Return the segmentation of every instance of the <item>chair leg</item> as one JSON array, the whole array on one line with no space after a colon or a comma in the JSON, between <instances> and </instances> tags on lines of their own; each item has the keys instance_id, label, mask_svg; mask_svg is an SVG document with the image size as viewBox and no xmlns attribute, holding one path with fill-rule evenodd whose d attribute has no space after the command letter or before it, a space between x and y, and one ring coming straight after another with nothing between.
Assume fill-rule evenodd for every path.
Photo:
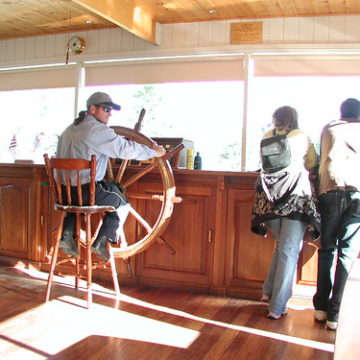
<instances>
[{"instance_id":1,"label":"chair leg","mask_svg":"<svg viewBox=\"0 0 360 360\"><path fill-rule=\"evenodd\" d=\"M109 260L111 269L112 277L114 288L116 294L116 298L119 299L120 299L120 290L117 273L116 265L115 260L112 249L110 243L107 243L109 254L110 252L110 258Z\"/></svg>"},{"instance_id":2,"label":"chair leg","mask_svg":"<svg viewBox=\"0 0 360 360\"><path fill-rule=\"evenodd\" d=\"M50 297L50 293L53 279L54 272L57 260L59 247L63 225L63 224L65 213L62 212L61 215L57 232L56 239L52 256L50 269L48 278L47 283L45 297L45 302L48 302Z\"/></svg>"},{"instance_id":3,"label":"chair leg","mask_svg":"<svg viewBox=\"0 0 360 360\"><path fill-rule=\"evenodd\" d=\"M90 213L85 215L86 237L86 258L87 280L87 307L90 308L92 304L92 264L91 243L91 225L90 221L91 217Z\"/></svg>"},{"instance_id":4,"label":"chair leg","mask_svg":"<svg viewBox=\"0 0 360 360\"><path fill-rule=\"evenodd\" d=\"M75 242L77 246L78 250L78 257L77 255L76 259L75 268L76 266L75 272L76 270L75 279L75 288L79 290L80 276L81 276L80 271L80 263L81 247L80 245L81 241L80 237L81 225L81 215L78 213L76 213L75 235Z\"/></svg>"}]
</instances>

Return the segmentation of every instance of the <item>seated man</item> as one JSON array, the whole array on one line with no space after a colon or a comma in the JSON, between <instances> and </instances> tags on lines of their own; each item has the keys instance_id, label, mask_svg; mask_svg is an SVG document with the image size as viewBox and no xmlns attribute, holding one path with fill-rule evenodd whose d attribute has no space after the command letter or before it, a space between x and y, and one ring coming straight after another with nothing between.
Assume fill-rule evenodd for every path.
<instances>
[{"instance_id":1,"label":"seated man","mask_svg":"<svg viewBox=\"0 0 360 360\"><path fill-rule=\"evenodd\" d=\"M56 155L59 158L80 158L90 160L92 155L96 155L97 159L96 186L95 201L97 205L105 205L114 206L116 211L106 213L96 239L92 246L92 250L107 261L110 255L107 248L107 242L116 243L118 238L117 233L120 222L120 207L128 203L126 198L115 184L104 181L109 157L114 158L145 160L155 157L162 157L166 151L162 146L155 145L151 148L126 139L107 126L112 110L120 111L120 106L114 103L108 94L100 92L94 92L87 101L87 111L82 111L72 124L66 128L59 138ZM74 239L75 215L70 213L65 217L62 237L59 245L66 254L77 257L78 251ZM87 185L90 180L90 173L82 174L82 180L84 196L88 193Z\"/></svg>"}]
</instances>

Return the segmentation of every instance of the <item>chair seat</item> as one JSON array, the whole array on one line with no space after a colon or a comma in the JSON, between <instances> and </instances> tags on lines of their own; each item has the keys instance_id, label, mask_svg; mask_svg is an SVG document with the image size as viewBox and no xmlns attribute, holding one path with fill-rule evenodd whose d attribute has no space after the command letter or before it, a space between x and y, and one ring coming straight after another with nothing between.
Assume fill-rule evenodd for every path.
<instances>
[{"instance_id":1,"label":"chair seat","mask_svg":"<svg viewBox=\"0 0 360 360\"><path fill-rule=\"evenodd\" d=\"M100 206L96 205L90 206L83 206L67 205L63 205L55 203L54 208L56 210L60 210L68 212L89 212L93 213L104 212L111 212L116 210L113 206Z\"/></svg>"}]
</instances>

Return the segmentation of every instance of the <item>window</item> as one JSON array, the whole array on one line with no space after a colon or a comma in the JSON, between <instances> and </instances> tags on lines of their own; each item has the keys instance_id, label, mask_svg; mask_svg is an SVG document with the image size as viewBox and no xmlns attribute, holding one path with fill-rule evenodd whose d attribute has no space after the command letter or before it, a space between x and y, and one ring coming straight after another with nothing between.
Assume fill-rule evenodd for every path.
<instances>
[{"instance_id":1,"label":"window","mask_svg":"<svg viewBox=\"0 0 360 360\"><path fill-rule=\"evenodd\" d=\"M299 127L311 137L318 150L321 132L324 125L332 120L339 118L340 114L339 108L342 102L349 97L359 98L358 86L360 78L358 71L360 60L349 57L344 58L328 57L299 57L290 58L282 57L255 59L255 75L251 82L249 98L249 110L247 134L247 155L246 170L255 170L259 168L259 144L263 133L271 127L273 113L278 107L286 105L292 106L297 110L299 118Z\"/></svg>"},{"instance_id":2,"label":"window","mask_svg":"<svg viewBox=\"0 0 360 360\"><path fill-rule=\"evenodd\" d=\"M125 85L86 87L86 98L96 91L103 91L110 94L114 102L119 103L122 107L121 112L113 111L110 125L118 125L133 128L140 112L141 108L145 108L146 112L141 132L150 137L178 137L193 141L195 150L200 152L204 170L240 170L240 160L242 125L242 115L243 81L216 81L212 82L186 82L138 85Z\"/></svg>"},{"instance_id":3,"label":"window","mask_svg":"<svg viewBox=\"0 0 360 360\"><path fill-rule=\"evenodd\" d=\"M0 101L3 110L2 120L7 125L2 127L0 134L0 162L12 162L15 157L19 159L31 159L37 162L42 162L43 153L48 152L50 156L55 152L57 141L57 137L66 126L73 120L74 115L74 88L60 88L56 89L36 89L26 90L4 91L0 92ZM15 145L10 152L9 147L14 135L16 140Z\"/></svg>"}]
</instances>

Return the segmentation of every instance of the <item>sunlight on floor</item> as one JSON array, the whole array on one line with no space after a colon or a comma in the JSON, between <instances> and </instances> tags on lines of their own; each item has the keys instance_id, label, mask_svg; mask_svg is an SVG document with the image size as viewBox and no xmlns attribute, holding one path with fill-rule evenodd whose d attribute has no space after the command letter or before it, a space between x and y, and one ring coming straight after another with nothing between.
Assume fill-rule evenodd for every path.
<instances>
[{"instance_id":1,"label":"sunlight on floor","mask_svg":"<svg viewBox=\"0 0 360 360\"><path fill-rule=\"evenodd\" d=\"M83 308L84 300L76 298L65 296L21 314L2 323L2 337L10 340L8 345L13 347L15 343L21 344L18 351L28 353L31 348L37 349L37 353L45 353L53 355L90 336L95 335L160 344L173 347L188 348L199 335L200 332L126 312L101 305L95 304L90 310ZM11 331L14 322L17 322L16 332ZM65 315L63 317L53 316L60 313ZM19 330L19 323L24 323L23 327ZM6 347L2 346L2 351L6 351ZM54 339L49 343L48 339ZM25 355L23 359L29 359ZM24 326L30 324L32 326Z\"/></svg>"},{"instance_id":2,"label":"sunlight on floor","mask_svg":"<svg viewBox=\"0 0 360 360\"><path fill-rule=\"evenodd\" d=\"M8 346L14 346L14 343L22 343L17 353L24 354L22 358L30 359L28 353L37 354L37 358L43 358L43 354L55 354L90 336L94 335L145 342L180 348L187 348L202 334L194 330L149 318L95 303L90 310L85 308L85 300L70 296L63 296L10 319L2 323L2 338L9 338ZM124 302L157 311L192 320L199 323L222 327L224 331L228 329L243 332L329 352L334 352L334 344L315 341L292 336L209 319L178 310L154 304L121 294L120 302ZM116 300L114 293L110 290L94 283L94 294ZM48 274L32 269L22 269L21 270L34 278L46 280ZM309 307L309 300L291 300L290 307L299 310ZM55 281L61 283L65 286L72 286L74 278L70 277L56 277ZM11 330L14 321L24 324L19 332L18 324L14 333ZM64 314L63 318L52 314L55 314ZM85 282L80 290L85 291ZM48 338L55 340L49 344ZM31 323L31 326L24 326ZM53 319L50 323L49 319Z\"/></svg>"},{"instance_id":3,"label":"sunlight on floor","mask_svg":"<svg viewBox=\"0 0 360 360\"><path fill-rule=\"evenodd\" d=\"M265 337L283 341L313 348L330 352L334 352L334 345L332 344L309 340L295 337L278 333L270 332L252 328L212 320L200 317L181 311L161 306L156 305L149 303L123 295L122 294L123 300L141 306L148 307L152 309L168 313L173 315L185 317L194 320L202 322L208 324L219 326L226 328L245 332Z\"/></svg>"}]
</instances>

